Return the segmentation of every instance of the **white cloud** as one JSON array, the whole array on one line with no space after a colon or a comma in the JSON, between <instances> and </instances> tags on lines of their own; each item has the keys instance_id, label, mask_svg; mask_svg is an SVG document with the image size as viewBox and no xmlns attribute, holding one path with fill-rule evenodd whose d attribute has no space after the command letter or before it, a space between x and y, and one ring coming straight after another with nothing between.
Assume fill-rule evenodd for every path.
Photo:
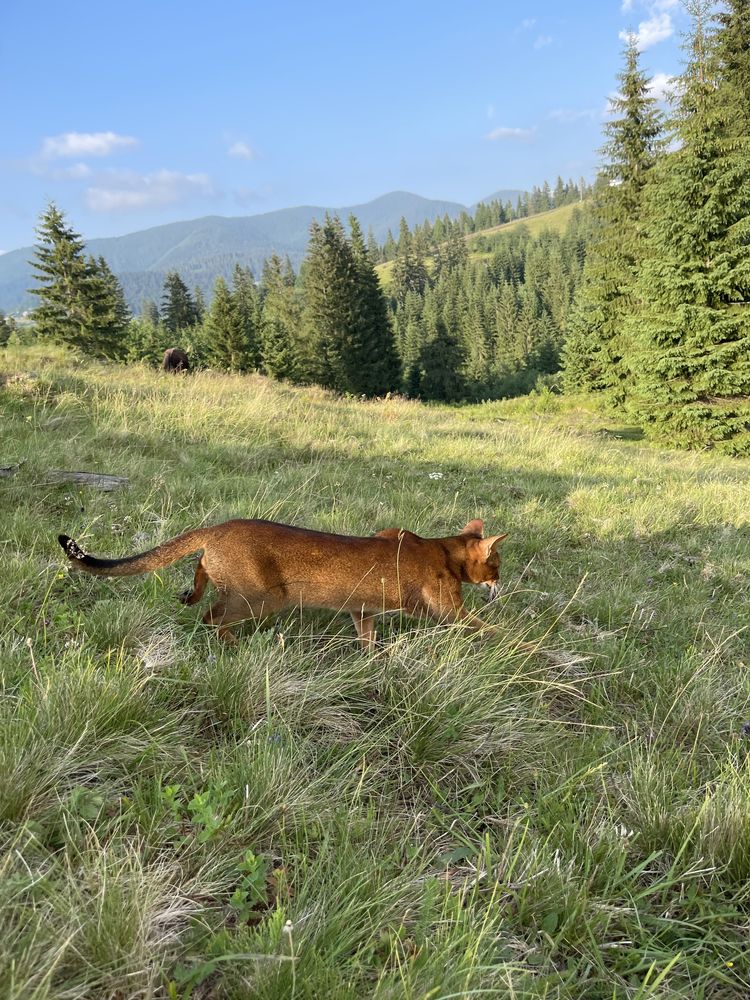
<instances>
[{"instance_id":1,"label":"white cloud","mask_svg":"<svg viewBox=\"0 0 750 1000\"><path fill-rule=\"evenodd\" d=\"M538 19L534 18L527 18L521 21L519 28L521 30L529 30L536 25Z\"/></svg>"},{"instance_id":2,"label":"white cloud","mask_svg":"<svg viewBox=\"0 0 750 1000\"><path fill-rule=\"evenodd\" d=\"M536 49L540 49L546 46L551 44L553 40L552 36L546 35L539 35L533 43L533 47Z\"/></svg>"},{"instance_id":3,"label":"white cloud","mask_svg":"<svg viewBox=\"0 0 750 1000\"><path fill-rule=\"evenodd\" d=\"M248 144L241 141L233 143L227 150L229 156L240 158L248 160L252 160L257 158L257 154L253 148Z\"/></svg>"},{"instance_id":4,"label":"white cloud","mask_svg":"<svg viewBox=\"0 0 750 1000\"><path fill-rule=\"evenodd\" d=\"M88 177L91 173L91 169L86 163L80 162L67 168L63 168L57 172L71 179L82 179Z\"/></svg>"},{"instance_id":5,"label":"white cloud","mask_svg":"<svg viewBox=\"0 0 750 1000\"><path fill-rule=\"evenodd\" d=\"M659 72L652 77L648 85L649 95L657 100L662 101L666 99L669 89L674 85L675 79L667 73Z\"/></svg>"},{"instance_id":6,"label":"white cloud","mask_svg":"<svg viewBox=\"0 0 750 1000\"><path fill-rule=\"evenodd\" d=\"M631 11L633 7L634 0L623 0L621 10L623 13L627 13Z\"/></svg>"},{"instance_id":7,"label":"white cloud","mask_svg":"<svg viewBox=\"0 0 750 1000\"><path fill-rule=\"evenodd\" d=\"M534 134L536 130L532 128L502 127L498 127L487 133L486 138L493 141L506 139L523 140L529 140Z\"/></svg>"},{"instance_id":8,"label":"white cloud","mask_svg":"<svg viewBox=\"0 0 750 1000\"><path fill-rule=\"evenodd\" d=\"M88 156L107 156L119 149L131 148L137 145L137 139L131 136L122 136L108 130L108 132L86 133L70 132L43 139L41 156L47 159Z\"/></svg>"},{"instance_id":9,"label":"white cloud","mask_svg":"<svg viewBox=\"0 0 750 1000\"><path fill-rule=\"evenodd\" d=\"M206 174L187 174L163 169L147 176L127 171L112 171L96 186L88 188L86 192L86 201L90 210L98 212L132 211L182 202L194 197L210 197L216 194L210 179Z\"/></svg>"},{"instance_id":10,"label":"white cloud","mask_svg":"<svg viewBox=\"0 0 750 1000\"><path fill-rule=\"evenodd\" d=\"M597 118L599 113L594 109L583 109L579 110L571 109L555 109L549 113L549 118L562 123L570 123L586 119L593 120Z\"/></svg>"},{"instance_id":11,"label":"white cloud","mask_svg":"<svg viewBox=\"0 0 750 1000\"><path fill-rule=\"evenodd\" d=\"M648 19L639 23L637 32L622 31L618 34L622 41L627 43L632 35L634 35L638 50L642 51L670 37L674 31L674 27L671 16L668 12L663 10L659 11L655 5L653 15Z\"/></svg>"},{"instance_id":12,"label":"white cloud","mask_svg":"<svg viewBox=\"0 0 750 1000\"><path fill-rule=\"evenodd\" d=\"M85 179L90 176L92 172L90 167L85 163L81 162L68 166L60 167L51 165L43 160L37 158L30 161L30 170L36 175L50 178L54 180L80 180Z\"/></svg>"}]
</instances>

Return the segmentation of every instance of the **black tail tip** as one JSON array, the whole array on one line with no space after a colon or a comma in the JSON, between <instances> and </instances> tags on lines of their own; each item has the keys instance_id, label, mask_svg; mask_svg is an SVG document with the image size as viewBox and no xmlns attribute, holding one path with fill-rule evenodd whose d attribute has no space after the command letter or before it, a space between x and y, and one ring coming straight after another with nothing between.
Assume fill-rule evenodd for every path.
<instances>
[{"instance_id":1,"label":"black tail tip","mask_svg":"<svg viewBox=\"0 0 750 1000\"><path fill-rule=\"evenodd\" d=\"M85 558L85 554L74 540L68 536L61 533L58 537L58 541L70 559L76 559L81 560Z\"/></svg>"}]
</instances>

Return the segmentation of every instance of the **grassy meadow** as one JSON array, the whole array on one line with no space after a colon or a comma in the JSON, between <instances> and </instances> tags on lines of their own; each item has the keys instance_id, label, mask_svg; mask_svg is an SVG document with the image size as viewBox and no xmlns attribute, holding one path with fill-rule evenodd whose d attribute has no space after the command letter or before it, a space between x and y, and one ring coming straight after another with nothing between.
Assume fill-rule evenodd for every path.
<instances>
[{"instance_id":1,"label":"grassy meadow","mask_svg":"<svg viewBox=\"0 0 750 1000\"><path fill-rule=\"evenodd\" d=\"M364 403L250 377L161 375L145 368L85 363L50 349L12 347L0 354L0 467L19 467L0 479L4 598L0 610L0 994L6 1000L407 998L741 998L750 995L750 742L742 727L750 712L750 463L654 449L614 419L551 395L451 409L395 399ZM129 555L195 526L235 516L262 517L343 533L365 534L398 525L425 535L455 534L472 516L484 517L487 532L506 531L501 599L489 606L467 588L467 601L508 633L504 642L392 618L382 627L383 649L375 658L360 653L349 617L306 612L245 630L237 647L225 648L175 596L192 578L192 565L181 563L148 577L106 580L70 573L55 537L64 530L96 555ZM54 481L53 470L84 470L127 476L129 486L108 492Z\"/></svg>"}]
</instances>

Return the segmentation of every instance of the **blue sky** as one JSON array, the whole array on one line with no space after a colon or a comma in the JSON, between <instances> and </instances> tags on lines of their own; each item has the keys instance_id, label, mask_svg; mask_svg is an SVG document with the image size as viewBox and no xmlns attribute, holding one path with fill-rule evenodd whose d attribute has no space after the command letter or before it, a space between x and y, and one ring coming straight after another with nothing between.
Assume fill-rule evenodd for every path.
<instances>
[{"instance_id":1,"label":"blue sky","mask_svg":"<svg viewBox=\"0 0 750 1000\"><path fill-rule=\"evenodd\" d=\"M351 205L397 189L468 204L500 188L526 188L557 176L594 176L607 95L616 88L624 30L639 31L644 67L659 85L680 67L679 35L686 21L677 0L579 0L575 4L540 0L526 4L478 0L381 0L376 5L352 2L203 2L162 0L98 3L6 0L0 7L0 58L3 69L0 168L0 251L30 244L38 215L50 197L64 208L75 227L87 237L115 235L204 214L247 215L300 204Z\"/></svg>"}]
</instances>

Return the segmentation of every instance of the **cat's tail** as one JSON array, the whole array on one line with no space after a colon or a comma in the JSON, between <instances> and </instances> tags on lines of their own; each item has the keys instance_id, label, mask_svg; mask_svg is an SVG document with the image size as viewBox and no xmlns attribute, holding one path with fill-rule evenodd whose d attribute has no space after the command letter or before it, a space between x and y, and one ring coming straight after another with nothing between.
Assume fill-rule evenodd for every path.
<instances>
[{"instance_id":1,"label":"cat's tail","mask_svg":"<svg viewBox=\"0 0 750 1000\"><path fill-rule=\"evenodd\" d=\"M207 529L196 529L185 533L143 553L116 559L103 559L86 554L73 539L63 534L58 536L58 540L71 562L80 569L97 576L125 576L146 573L171 564L183 557L203 548L208 533Z\"/></svg>"}]
</instances>

